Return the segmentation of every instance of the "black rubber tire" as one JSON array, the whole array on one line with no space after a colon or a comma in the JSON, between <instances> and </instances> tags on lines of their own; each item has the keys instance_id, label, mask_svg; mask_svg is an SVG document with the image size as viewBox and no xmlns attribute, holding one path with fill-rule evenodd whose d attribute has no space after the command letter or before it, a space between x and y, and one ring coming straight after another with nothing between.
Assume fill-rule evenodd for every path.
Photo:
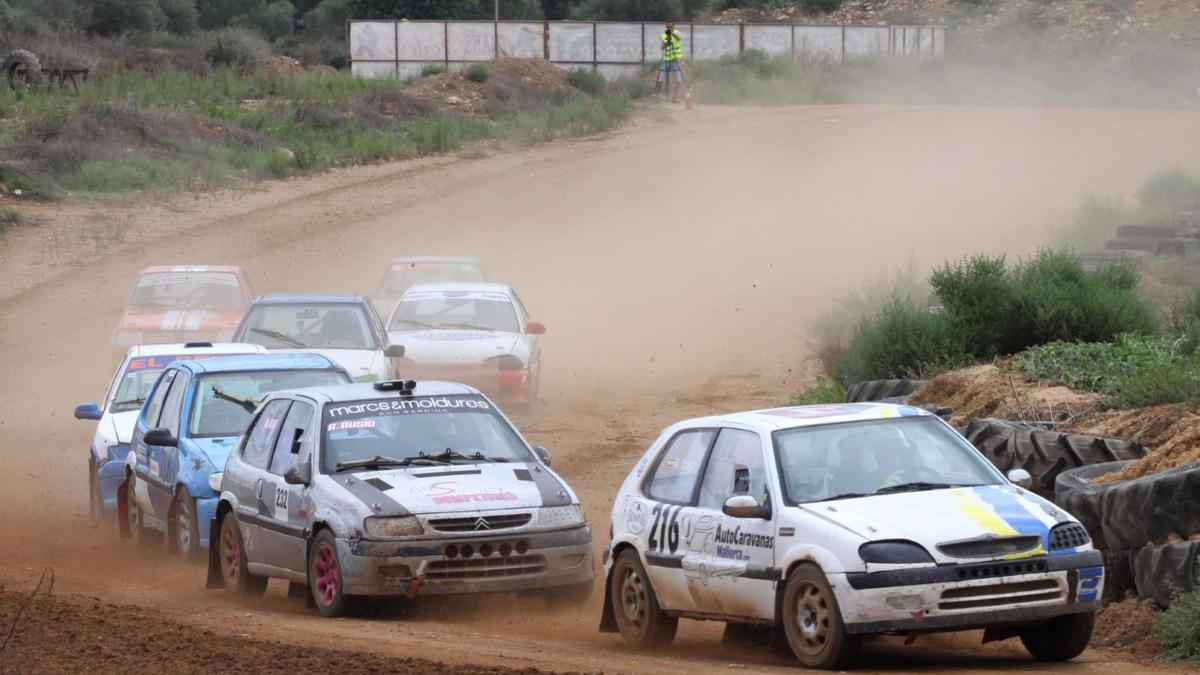
<instances>
[{"instance_id":1,"label":"black rubber tire","mask_svg":"<svg viewBox=\"0 0 1200 675\"><path fill-rule=\"evenodd\" d=\"M1100 549L1107 549L1101 520L1099 494L1108 484L1093 485L1093 481L1100 476L1117 471L1132 463L1133 460L1125 461L1098 463L1065 471L1056 476L1054 499L1055 503L1077 518L1089 532L1095 546Z\"/></svg>"},{"instance_id":2,"label":"black rubber tire","mask_svg":"<svg viewBox=\"0 0 1200 675\"><path fill-rule=\"evenodd\" d=\"M891 379L889 380L873 380L856 383L847 389L846 402L859 402L876 401L896 397L905 397L912 393L923 384L924 380L902 379Z\"/></svg>"},{"instance_id":3,"label":"black rubber tire","mask_svg":"<svg viewBox=\"0 0 1200 675\"><path fill-rule=\"evenodd\" d=\"M1092 635L1095 619L1095 612L1086 612L1060 616L1043 624L1021 629L1019 636L1022 643L1034 658L1041 661L1066 661L1074 658L1083 652L1087 647Z\"/></svg>"},{"instance_id":4,"label":"black rubber tire","mask_svg":"<svg viewBox=\"0 0 1200 675\"><path fill-rule=\"evenodd\" d=\"M355 603L353 598L345 594L341 571L342 565L338 556L335 537L329 529L322 529L310 540L308 556L308 587L315 607L321 615L329 618L344 616L353 610ZM328 567L332 563L332 570Z\"/></svg>"},{"instance_id":5,"label":"black rubber tire","mask_svg":"<svg viewBox=\"0 0 1200 675\"><path fill-rule=\"evenodd\" d=\"M1200 462L1141 477L1099 486L1098 505L1104 542L1111 550L1131 550L1170 540L1174 537L1187 538L1200 532Z\"/></svg>"},{"instance_id":6,"label":"black rubber tire","mask_svg":"<svg viewBox=\"0 0 1200 675\"><path fill-rule=\"evenodd\" d=\"M1129 591L1137 592L1135 576L1132 565L1132 554L1127 551L1107 551L1103 551L1105 566L1103 599L1106 603L1122 600Z\"/></svg>"},{"instance_id":7,"label":"black rubber tire","mask_svg":"<svg viewBox=\"0 0 1200 675\"><path fill-rule=\"evenodd\" d=\"M820 568L812 563L801 563L789 575L785 583L782 609L780 617L788 643L794 656L807 668L826 669L841 669L853 662L861 652L862 636L846 633L837 598Z\"/></svg>"},{"instance_id":8,"label":"black rubber tire","mask_svg":"<svg viewBox=\"0 0 1200 675\"><path fill-rule=\"evenodd\" d=\"M125 491L126 513L126 526L129 538L135 546L144 545L149 538L143 523L143 514L136 500L135 491L135 478L130 474L120 488Z\"/></svg>"},{"instance_id":9,"label":"black rubber tire","mask_svg":"<svg viewBox=\"0 0 1200 675\"><path fill-rule=\"evenodd\" d=\"M1178 593L1193 590L1200 582L1197 571L1197 559L1200 555L1200 541L1184 541L1178 543L1143 548L1131 554L1133 579L1138 596L1154 599L1163 609L1168 608Z\"/></svg>"},{"instance_id":10,"label":"black rubber tire","mask_svg":"<svg viewBox=\"0 0 1200 675\"><path fill-rule=\"evenodd\" d=\"M669 645L674 641L679 620L664 613L660 607L650 581L636 551L630 548L622 551L615 561L610 578L610 589L611 607L619 632L629 645L639 649L661 648ZM627 596L633 607L625 608Z\"/></svg>"},{"instance_id":11,"label":"black rubber tire","mask_svg":"<svg viewBox=\"0 0 1200 675\"><path fill-rule=\"evenodd\" d=\"M1106 241L1105 250L1135 250L1146 251L1156 255L1182 255L1186 253L1189 247L1187 241L1176 237L1120 237Z\"/></svg>"},{"instance_id":12,"label":"black rubber tire","mask_svg":"<svg viewBox=\"0 0 1200 675\"><path fill-rule=\"evenodd\" d=\"M195 501L185 487L181 486L177 489L175 501L171 508L170 529L167 540L169 544L169 551L178 555L181 559L188 561L196 559L199 555L199 532L196 513L196 506Z\"/></svg>"},{"instance_id":13,"label":"black rubber tire","mask_svg":"<svg viewBox=\"0 0 1200 675\"><path fill-rule=\"evenodd\" d=\"M1135 441L1066 433L1032 428L1001 420L985 419L970 420L963 435L999 469L1006 473L1014 469L1022 468L1029 472L1033 479L1032 491L1046 498L1053 499L1056 477L1064 471L1081 466L1144 457L1146 453L1145 447Z\"/></svg>"},{"instance_id":14,"label":"black rubber tire","mask_svg":"<svg viewBox=\"0 0 1200 675\"><path fill-rule=\"evenodd\" d=\"M1116 230L1116 238L1137 238L1141 237L1160 238L1178 238L1180 234L1179 228L1172 225L1135 224L1119 225Z\"/></svg>"},{"instance_id":15,"label":"black rubber tire","mask_svg":"<svg viewBox=\"0 0 1200 675\"><path fill-rule=\"evenodd\" d=\"M219 530L220 541L209 543L220 547L218 555L223 585L226 591L234 595L253 597L262 596L266 590L268 579L251 574L246 568L245 545L243 537L235 516L231 513L227 513L221 522Z\"/></svg>"},{"instance_id":16,"label":"black rubber tire","mask_svg":"<svg viewBox=\"0 0 1200 675\"><path fill-rule=\"evenodd\" d=\"M3 70L11 88L16 89L26 85L31 88L38 87L42 81L42 68L38 58L32 51L17 49L9 52L5 57L3 63ZM22 70L26 76L23 84L18 78L18 74Z\"/></svg>"}]
</instances>

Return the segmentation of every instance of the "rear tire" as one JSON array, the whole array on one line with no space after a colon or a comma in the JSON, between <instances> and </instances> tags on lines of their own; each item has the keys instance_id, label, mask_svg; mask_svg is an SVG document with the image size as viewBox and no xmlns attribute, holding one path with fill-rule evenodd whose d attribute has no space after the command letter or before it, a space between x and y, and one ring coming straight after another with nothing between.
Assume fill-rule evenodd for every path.
<instances>
[{"instance_id":1,"label":"rear tire","mask_svg":"<svg viewBox=\"0 0 1200 675\"><path fill-rule=\"evenodd\" d=\"M613 612L621 636L632 646L638 649L664 647L673 643L679 621L662 611L648 577L635 549L630 548L623 551L617 558L612 571L610 594Z\"/></svg>"},{"instance_id":2,"label":"rear tire","mask_svg":"<svg viewBox=\"0 0 1200 675\"><path fill-rule=\"evenodd\" d=\"M338 557L335 537L329 530L325 529L317 533L310 545L308 557L308 576L310 593L317 610L324 616L329 617L343 616L351 609L352 601L345 593L342 578L340 561Z\"/></svg>"},{"instance_id":3,"label":"rear tire","mask_svg":"<svg viewBox=\"0 0 1200 675\"><path fill-rule=\"evenodd\" d=\"M199 533L197 522L195 501L185 487L181 486L177 492L175 502L172 507L171 511L173 515L171 529L171 540L174 551L182 560L191 560L195 558L199 550Z\"/></svg>"},{"instance_id":4,"label":"rear tire","mask_svg":"<svg viewBox=\"0 0 1200 675\"><path fill-rule=\"evenodd\" d=\"M268 578L253 575L247 571L244 541L235 516L230 512L221 520L219 542L209 544L219 546L218 555L224 589L231 594L242 596L262 596L266 589Z\"/></svg>"},{"instance_id":5,"label":"rear tire","mask_svg":"<svg viewBox=\"0 0 1200 675\"><path fill-rule=\"evenodd\" d=\"M1019 634L1020 640L1034 658L1041 661L1064 661L1072 659L1082 653L1089 644L1093 630L1095 618L1094 611L1060 616L1044 624L1022 629Z\"/></svg>"},{"instance_id":6,"label":"rear tire","mask_svg":"<svg viewBox=\"0 0 1200 675\"><path fill-rule=\"evenodd\" d=\"M790 574L785 584L782 614L785 635L792 652L805 667L821 669L842 669L857 657L861 647L862 636L847 634L837 600L824 574L814 563L802 563Z\"/></svg>"}]
</instances>

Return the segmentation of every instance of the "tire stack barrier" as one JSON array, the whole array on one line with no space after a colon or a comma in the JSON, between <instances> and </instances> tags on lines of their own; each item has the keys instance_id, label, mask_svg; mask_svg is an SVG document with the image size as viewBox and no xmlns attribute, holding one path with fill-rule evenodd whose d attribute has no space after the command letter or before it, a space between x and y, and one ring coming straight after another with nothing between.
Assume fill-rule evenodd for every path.
<instances>
[{"instance_id":1,"label":"tire stack barrier","mask_svg":"<svg viewBox=\"0 0 1200 675\"><path fill-rule=\"evenodd\" d=\"M850 403L859 402L877 401L896 402L898 398L905 398L912 393L923 384L924 380L904 379L893 379L889 380L873 380L860 382L851 386L847 389L846 402Z\"/></svg>"}]
</instances>

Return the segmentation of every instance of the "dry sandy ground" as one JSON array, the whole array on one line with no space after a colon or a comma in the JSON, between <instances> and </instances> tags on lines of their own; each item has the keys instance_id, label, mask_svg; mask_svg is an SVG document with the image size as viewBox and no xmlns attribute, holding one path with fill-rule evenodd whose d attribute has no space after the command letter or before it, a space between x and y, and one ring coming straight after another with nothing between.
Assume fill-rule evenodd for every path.
<instances>
[{"instance_id":1,"label":"dry sandy ground","mask_svg":"<svg viewBox=\"0 0 1200 675\"><path fill-rule=\"evenodd\" d=\"M1029 253L1086 191L1126 196L1148 174L1172 163L1200 169L1200 117L1186 112L1001 108L837 106L765 109L709 108L661 122L648 117L607 138L558 144L473 161L441 160L370 167L270 185L259 191L179 198L166 205L102 208L80 205L41 210L42 227L19 230L0 248L0 510L6 532L0 537L1 629L46 565L56 569L55 598L31 606L42 618L19 624L0 670L124 669L132 662L163 670L202 670L205 654L220 653L228 668L260 670L279 645L321 648L320 658L337 669L367 668L355 651L396 659L421 658L458 664L567 670L669 673L790 669L790 662L751 648L721 649L718 625L686 623L675 648L659 654L631 654L617 637L597 634L598 596L582 611L548 613L539 604L490 599L425 602L370 618L322 621L274 588L260 604L234 605L202 587L203 569L124 549L111 527L87 524L85 458L93 426L70 417L74 403L99 397L111 373L110 331L136 272L148 264L233 263L247 267L259 290L368 290L392 254L479 254L497 278L514 284L538 320L547 323L542 413L519 421L530 437L555 451L555 464L577 489L603 546L612 496L633 461L667 423L689 416L779 403L815 374L805 349L804 328L837 295L911 260L919 269L975 251ZM867 667L877 671L1039 670L1013 643L975 647L979 635L923 638L910 649L889 638L873 646ZM1143 671L1153 667L1121 654L1095 650L1052 671ZM129 639L138 626L153 626L155 639Z\"/></svg>"}]
</instances>

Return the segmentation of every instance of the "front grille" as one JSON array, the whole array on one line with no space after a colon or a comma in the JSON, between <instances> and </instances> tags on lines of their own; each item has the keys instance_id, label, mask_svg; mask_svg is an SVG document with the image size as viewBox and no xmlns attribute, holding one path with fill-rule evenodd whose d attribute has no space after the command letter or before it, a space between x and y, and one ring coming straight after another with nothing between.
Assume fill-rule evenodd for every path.
<instances>
[{"instance_id":1,"label":"front grille","mask_svg":"<svg viewBox=\"0 0 1200 675\"><path fill-rule=\"evenodd\" d=\"M945 554L952 557L963 558L989 557L1013 554L1030 550L1038 546L1041 542L1040 537L1033 535L1029 536L1001 537L983 538L939 544L938 549Z\"/></svg>"},{"instance_id":2,"label":"front grille","mask_svg":"<svg viewBox=\"0 0 1200 675\"><path fill-rule=\"evenodd\" d=\"M426 578L432 580L492 579L497 578L536 575L546 572L546 561L543 555L525 555L520 556L481 558L437 560L429 563L426 569Z\"/></svg>"},{"instance_id":3,"label":"front grille","mask_svg":"<svg viewBox=\"0 0 1200 675\"><path fill-rule=\"evenodd\" d=\"M944 610L954 610L975 609L1006 606L1018 603L1045 602L1061 600L1064 594L1063 589L1054 578L1037 580L953 588L943 591L939 600L938 608Z\"/></svg>"},{"instance_id":4,"label":"front grille","mask_svg":"<svg viewBox=\"0 0 1200 675\"><path fill-rule=\"evenodd\" d=\"M429 523L434 529L444 532L485 532L520 527L526 525L531 519L531 514L527 513L430 519Z\"/></svg>"},{"instance_id":5,"label":"front grille","mask_svg":"<svg viewBox=\"0 0 1200 675\"><path fill-rule=\"evenodd\" d=\"M1028 560L982 565L959 566L956 571L959 580L985 579L1046 572L1048 568L1044 560Z\"/></svg>"},{"instance_id":6,"label":"front grille","mask_svg":"<svg viewBox=\"0 0 1200 675\"><path fill-rule=\"evenodd\" d=\"M1090 537L1084 526L1078 523L1069 522L1058 525L1051 530L1049 540L1049 551L1055 551L1076 548L1090 543Z\"/></svg>"}]
</instances>

